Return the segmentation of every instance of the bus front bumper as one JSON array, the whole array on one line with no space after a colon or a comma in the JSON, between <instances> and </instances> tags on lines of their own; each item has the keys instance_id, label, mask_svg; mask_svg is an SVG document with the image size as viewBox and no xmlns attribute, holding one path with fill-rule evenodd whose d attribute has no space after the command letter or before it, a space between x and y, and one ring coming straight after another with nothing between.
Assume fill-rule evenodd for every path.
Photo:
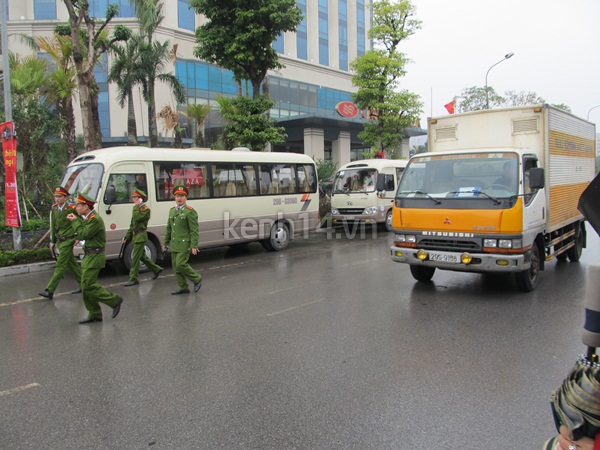
<instances>
[{"instance_id":1,"label":"bus front bumper","mask_svg":"<svg viewBox=\"0 0 600 450\"><path fill-rule=\"evenodd\" d=\"M357 223L374 224L385 221L385 216L379 212L375 214L357 214L353 215L339 214L332 214L332 224L335 226L339 226L345 223Z\"/></svg>"},{"instance_id":2,"label":"bus front bumper","mask_svg":"<svg viewBox=\"0 0 600 450\"><path fill-rule=\"evenodd\" d=\"M502 273L511 272L521 272L530 268L530 252L523 254L502 254L480 253L456 252L421 250L414 248L391 246L391 259L396 262L438 268L443 270L447 270L469 272L498 272ZM421 258L417 255L420 251ZM423 259L423 251L425 254Z\"/></svg>"}]
</instances>

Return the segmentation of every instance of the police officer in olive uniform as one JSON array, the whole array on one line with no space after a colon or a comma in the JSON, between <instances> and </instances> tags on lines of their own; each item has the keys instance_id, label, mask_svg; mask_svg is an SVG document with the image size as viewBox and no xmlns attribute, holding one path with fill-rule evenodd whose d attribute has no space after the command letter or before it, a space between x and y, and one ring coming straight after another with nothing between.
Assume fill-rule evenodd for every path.
<instances>
[{"instance_id":1,"label":"police officer in olive uniform","mask_svg":"<svg viewBox=\"0 0 600 450\"><path fill-rule=\"evenodd\" d=\"M156 279L163 270L163 269L146 256L145 251L145 244L147 240L147 228L151 213L149 207L144 203L147 198L146 194L140 189L135 188L132 197L134 204L131 222L129 229L125 236L122 240L123 244L129 240L133 241L133 250L129 277L129 281L123 286L133 286L139 284L138 278L139 272L140 261L144 263L153 273L152 279Z\"/></svg>"},{"instance_id":2,"label":"police officer in olive uniform","mask_svg":"<svg viewBox=\"0 0 600 450\"><path fill-rule=\"evenodd\" d=\"M84 251L85 255L82 262L82 279L83 300L89 316L78 323L85 324L102 321L102 313L99 303L100 301L113 309L112 317L114 318L119 314L123 300L120 296L108 291L97 282L97 278L101 269L105 267L106 257L105 252L106 234L103 219L93 210L95 201L84 194L79 194L76 201L76 209L78 216L72 213L66 217L71 222L75 231L77 240L85 240Z\"/></svg>"},{"instance_id":3,"label":"police officer in olive uniform","mask_svg":"<svg viewBox=\"0 0 600 450\"><path fill-rule=\"evenodd\" d=\"M186 279L188 279L194 283L194 292L198 292L201 287L201 275L196 272L188 263L190 254L196 255L198 252L197 246L199 237L198 214L192 207L186 204L188 192L188 189L184 186L176 186L173 191L176 204L169 212L169 216L164 241L164 246L163 250L166 251L170 248L172 256L172 266L175 273L179 289L171 294L178 295L190 292Z\"/></svg>"},{"instance_id":4,"label":"police officer in olive uniform","mask_svg":"<svg viewBox=\"0 0 600 450\"><path fill-rule=\"evenodd\" d=\"M73 253L73 247L76 243L75 234L71 222L67 219L67 215L75 211L75 206L66 202L70 193L64 187L60 186L54 190L54 196L56 203L52 205L50 215L50 224L51 238L50 249L56 256L56 264L54 272L44 291L38 294L52 301L55 291L63 275L63 273L67 267L76 279L79 285L81 284L81 269ZM72 292L74 294L82 292L80 288Z\"/></svg>"}]
</instances>

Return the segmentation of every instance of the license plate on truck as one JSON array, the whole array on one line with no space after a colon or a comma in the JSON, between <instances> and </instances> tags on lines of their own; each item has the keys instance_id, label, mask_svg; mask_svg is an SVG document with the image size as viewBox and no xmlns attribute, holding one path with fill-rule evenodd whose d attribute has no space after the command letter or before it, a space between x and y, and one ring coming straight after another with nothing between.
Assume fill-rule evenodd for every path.
<instances>
[{"instance_id":1,"label":"license plate on truck","mask_svg":"<svg viewBox=\"0 0 600 450\"><path fill-rule=\"evenodd\" d=\"M453 253L437 252L430 252L428 256L430 261L434 261L450 263L460 263L460 259L459 255Z\"/></svg>"}]
</instances>

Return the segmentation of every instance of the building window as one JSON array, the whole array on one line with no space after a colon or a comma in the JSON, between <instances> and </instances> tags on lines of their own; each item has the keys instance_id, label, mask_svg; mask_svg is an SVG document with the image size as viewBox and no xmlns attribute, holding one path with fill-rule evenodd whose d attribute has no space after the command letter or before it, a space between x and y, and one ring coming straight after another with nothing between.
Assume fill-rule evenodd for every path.
<instances>
[{"instance_id":1,"label":"building window","mask_svg":"<svg viewBox=\"0 0 600 450\"><path fill-rule=\"evenodd\" d=\"M110 128L110 107L108 90L107 69L107 55L103 53L96 66L94 72L94 76L99 89L98 100L98 110L102 137L111 137Z\"/></svg>"},{"instance_id":2,"label":"building window","mask_svg":"<svg viewBox=\"0 0 600 450\"><path fill-rule=\"evenodd\" d=\"M280 54L284 54L284 34L282 33L277 36L277 38L273 41L272 46L275 51Z\"/></svg>"},{"instance_id":3,"label":"building window","mask_svg":"<svg viewBox=\"0 0 600 450\"><path fill-rule=\"evenodd\" d=\"M319 44L319 64L329 66L329 58L328 25L328 0L319 0L318 7L318 16Z\"/></svg>"},{"instance_id":4,"label":"building window","mask_svg":"<svg viewBox=\"0 0 600 450\"><path fill-rule=\"evenodd\" d=\"M296 31L297 39L297 56L299 59L308 60L308 55L307 27L306 14L306 0L297 0L297 7L301 10L302 14L302 20Z\"/></svg>"},{"instance_id":5,"label":"building window","mask_svg":"<svg viewBox=\"0 0 600 450\"><path fill-rule=\"evenodd\" d=\"M366 41L365 28L365 5L364 0L357 0L357 56L362 56L365 52L366 47L365 43Z\"/></svg>"},{"instance_id":6,"label":"building window","mask_svg":"<svg viewBox=\"0 0 600 450\"><path fill-rule=\"evenodd\" d=\"M34 16L35 20L55 20L57 15L56 12L56 0L34 0Z\"/></svg>"},{"instance_id":7,"label":"building window","mask_svg":"<svg viewBox=\"0 0 600 450\"><path fill-rule=\"evenodd\" d=\"M119 14L115 17L124 18L128 18L135 17L135 13L132 5L130 0L89 0L89 13L91 17L95 17L102 18L106 17L106 12L108 4L116 4L119 8Z\"/></svg>"},{"instance_id":8,"label":"building window","mask_svg":"<svg viewBox=\"0 0 600 450\"><path fill-rule=\"evenodd\" d=\"M348 69L348 46L347 9L347 0L339 0L339 69L347 71Z\"/></svg>"},{"instance_id":9,"label":"building window","mask_svg":"<svg viewBox=\"0 0 600 450\"><path fill-rule=\"evenodd\" d=\"M178 27L182 29L193 31L195 30L195 14L193 10L189 6L188 0L178 0Z\"/></svg>"}]
</instances>

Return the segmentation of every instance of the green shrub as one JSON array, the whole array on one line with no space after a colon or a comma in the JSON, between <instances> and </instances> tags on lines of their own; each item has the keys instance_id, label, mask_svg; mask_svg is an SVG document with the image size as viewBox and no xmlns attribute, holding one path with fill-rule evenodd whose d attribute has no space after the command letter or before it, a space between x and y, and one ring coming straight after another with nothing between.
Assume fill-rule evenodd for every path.
<instances>
[{"instance_id":1,"label":"green shrub","mask_svg":"<svg viewBox=\"0 0 600 450\"><path fill-rule=\"evenodd\" d=\"M40 248L35 250L7 251L0 251L0 267L6 267L15 265L26 264L37 262L50 261L52 258L48 247L44 248Z\"/></svg>"}]
</instances>

